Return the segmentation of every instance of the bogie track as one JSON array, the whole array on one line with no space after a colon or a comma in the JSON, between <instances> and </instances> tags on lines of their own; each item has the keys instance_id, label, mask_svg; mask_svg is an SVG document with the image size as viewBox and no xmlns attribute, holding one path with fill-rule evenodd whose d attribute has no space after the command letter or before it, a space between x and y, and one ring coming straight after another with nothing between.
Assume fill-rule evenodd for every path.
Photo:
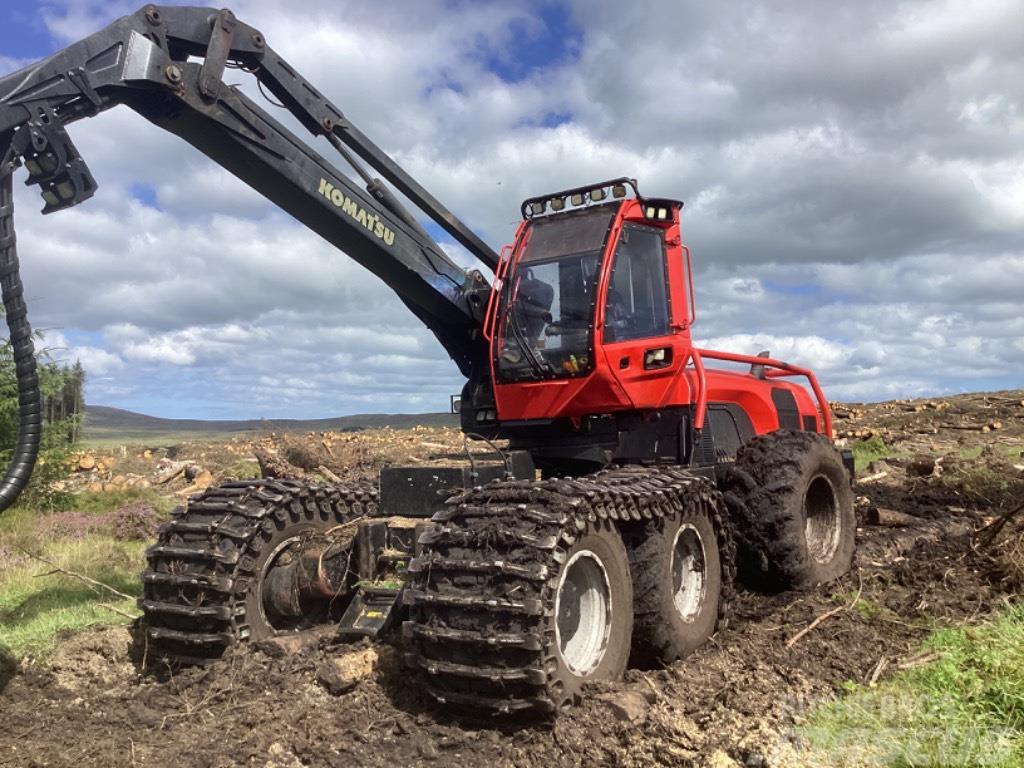
<instances>
[{"instance_id":1,"label":"bogie track","mask_svg":"<svg viewBox=\"0 0 1024 768\"><path fill-rule=\"evenodd\" d=\"M434 518L437 527L420 539L425 551L409 566L413 579L406 596L412 610L403 630L408 644L407 662L419 670L426 690L439 701L496 714L528 709L552 714L578 698L583 684L601 675L577 675L568 669L559 646L555 601L561 574L578 542L592 536L608 535L679 515L708 514L719 544L722 578L718 621L724 620L732 593L735 553L722 498L711 482L679 468L628 467L608 470L584 478L495 482L457 496ZM629 655L629 637L615 639L616 626L613 618L608 653Z\"/></svg>"},{"instance_id":2,"label":"bogie track","mask_svg":"<svg viewBox=\"0 0 1024 768\"><path fill-rule=\"evenodd\" d=\"M232 481L192 497L186 507L175 510L170 521L161 527L157 543L147 550L148 567L142 574L145 595L138 601L143 614L149 656L180 663L201 663L221 656L227 647L241 641L264 639L275 632L260 608L259 581L262 569L274 549L290 537L305 532L323 531L376 512L377 492L373 486L340 487L281 480Z\"/></svg>"}]
</instances>

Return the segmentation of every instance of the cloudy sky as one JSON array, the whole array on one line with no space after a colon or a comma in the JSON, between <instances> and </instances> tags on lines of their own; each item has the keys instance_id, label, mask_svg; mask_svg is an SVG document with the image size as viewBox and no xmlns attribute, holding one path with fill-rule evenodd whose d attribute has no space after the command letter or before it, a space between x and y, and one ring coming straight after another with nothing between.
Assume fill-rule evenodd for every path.
<instances>
[{"instance_id":1,"label":"cloudy sky","mask_svg":"<svg viewBox=\"0 0 1024 768\"><path fill-rule=\"evenodd\" d=\"M1024 386L1024 7L1020 0L960 2L642 2L628 3L405 0L389 2L235 0L230 6L395 158L496 248L511 238L523 197L621 175L636 176L644 193L685 199L684 234L697 259L698 338L707 345L751 353L763 350L819 370L830 398L873 399ZM177 139L120 107L70 131L101 186L96 197L76 209L44 218L36 191L18 187L18 234L31 317L57 356L86 365L89 401L173 417L313 417L347 413L441 411L462 381L438 343L379 281ZM10 72L102 27L138 3L6 0L0 14L0 74ZM441 241L465 265L468 257Z\"/></svg>"}]
</instances>

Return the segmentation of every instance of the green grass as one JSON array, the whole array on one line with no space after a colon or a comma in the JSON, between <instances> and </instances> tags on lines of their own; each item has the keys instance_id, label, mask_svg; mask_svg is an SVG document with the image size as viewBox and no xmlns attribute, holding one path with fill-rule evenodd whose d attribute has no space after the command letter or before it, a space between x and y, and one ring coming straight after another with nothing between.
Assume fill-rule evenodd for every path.
<instances>
[{"instance_id":1,"label":"green grass","mask_svg":"<svg viewBox=\"0 0 1024 768\"><path fill-rule=\"evenodd\" d=\"M103 513L115 510L127 504L144 502L150 505L159 512L166 514L178 503L172 499L162 495L153 488L123 488L95 493L79 493L74 498L74 510L90 513Z\"/></svg>"},{"instance_id":2,"label":"green grass","mask_svg":"<svg viewBox=\"0 0 1024 768\"><path fill-rule=\"evenodd\" d=\"M996 442L991 444L998 455L1000 455L1006 459L1011 460L1019 459L1023 454L1020 445L1014 445ZM966 460L973 460L979 458L983 452L986 446L981 444L964 447L960 449L959 454L960 458Z\"/></svg>"},{"instance_id":3,"label":"green grass","mask_svg":"<svg viewBox=\"0 0 1024 768\"><path fill-rule=\"evenodd\" d=\"M864 471L870 464L873 461L895 455L893 450L886 446L880 437L874 436L867 439L859 440L853 444L852 449L854 455L855 467L856 472Z\"/></svg>"},{"instance_id":4,"label":"green grass","mask_svg":"<svg viewBox=\"0 0 1024 768\"><path fill-rule=\"evenodd\" d=\"M28 561L7 569L0 576L0 651L16 658L26 657L39 658L48 655L59 632L80 629L93 624L126 624L128 619L110 608L136 615L134 599L125 599L72 577L60 574L45 575L54 569L39 561ZM60 567L80 573L134 597L142 593L138 574L143 568L145 543L116 541L107 537L91 536L81 541L51 543L40 554Z\"/></svg>"},{"instance_id":5,"label":"green grass","mask_svg":"<svg viewBox=\"0 0 1024 768\"><path fill-rule=\"evenodd\" d=\"M235 438L255 439L260 436L261 432L207 432L128 430L97 428L87 429L85 435L79 443L79 447L100 450L110 450L124 446L140 446L149 447L178 445L184 443L206 443L227 442Z\"/></svg>"},{"instance_id":6,"label":"green grass","mask_svg":"<svg viewBox=\"0 0 1024 768\"><path fill-rule=\"evenodd\" d=\"M223 473L224 477L236 480L251 479L257 479L263 476L259 463L253 459L240 459L226 469Z\"/></svg>"},{"instance_id":7,"label":"green grass","mask_svg":"<svg viewBox=\"0 0 1024 768\"><path fill-rule=\"evenodd\" d=\"M892 679L873 688L848 683L845 696L812 712L802 730L811 745L811 765L827 765L839 768L944 768L963 767L1016 768L1024 764L1024 606L1018 606L991 624L979 628L945 629L935 632L924 645L923 651L937 654L939 659L925 666L900 672Z\"/></svg>"},{"instance_id":8,"label":"green grass","mask_svg":"<svg viewBox=\"0 0 1024 768\"><path fill-rule=\"evenodd\" d=\"M881 614L885 613L885 609L876 602L867 598L859 597L853 605L854 610L864 619L869 620L873 619Z\"/></svg>"},{"instance_id":9,"label":"green grass","mask_svg":"<svg viewBox=\"0 0 1024 768\"><path fill-rule=\"evenodd\" d=\"M0 668L4 667L4 659L38 659L46 657L52 650L59 634L97 624L127 624L130 620L111 608L137 616L134 598L141 594L139 575L144 566L144 551L148 542L118 540L107 534L92 533L81 539L59 538L42 541L35 527L41 512L18 505L0 517ZM151 490L128 489L118 492L75 496L75 511L99 514L115 510L128 503L144 501L165 512L171 504ZM54 567L29 557L22 550L38 555L60 567L93 579L133 597L126 599L67 575L49 573Z\"/></svg>"}]
</instances>

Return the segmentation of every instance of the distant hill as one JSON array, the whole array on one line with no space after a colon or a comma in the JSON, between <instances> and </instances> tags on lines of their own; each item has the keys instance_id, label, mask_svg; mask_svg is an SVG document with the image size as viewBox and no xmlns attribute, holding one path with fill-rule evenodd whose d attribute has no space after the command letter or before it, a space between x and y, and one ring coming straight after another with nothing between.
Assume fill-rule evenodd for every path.
<instances>
[{"instance_id":1,"label":"distant hill","mask_svg":"<svg viewBox=\"0 0 1024 768\"><path fill-rule=\"evenodd\" d=\"M142 438L173 434L178 436L192 434L204 436L260 431L348 431L389 426L395 428L410 428L416 426L459 426L459 416L446 413L404 414L366 414L309 420L289 419L218 420L166 419L106 406L85 406L84 439Z\"/></svg>"}]
</instances>

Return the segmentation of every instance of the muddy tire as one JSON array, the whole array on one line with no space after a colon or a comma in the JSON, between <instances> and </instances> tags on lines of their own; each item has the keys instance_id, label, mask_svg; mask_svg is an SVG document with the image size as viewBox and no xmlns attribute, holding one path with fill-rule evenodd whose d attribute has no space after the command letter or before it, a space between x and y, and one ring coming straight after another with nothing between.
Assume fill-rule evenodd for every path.
<instances>
[{"instance_id":1,"label":"muddy tire","mask_svg":"<svg viewBox=\"0 0 1024 768\"><path fill-rule=\"evenodd\" d=\"M619 679L625 671L630 654L633 619L633 592L627 551L616 528L609 524L592 524L568 551L566 561L558 573L552 614L548 620L546 633L554 639L547 651L551 673L549 684L563 702L576 700L587 682Z\"/></svg>"},{"instance_id":2,"label":"muddy tire","mask_svg":"<svg viewBox=\"0 0 1024 768\"><path fill-rule=\"evenodd\" d=\"M538 514L539 525L525 525L511 514L480 517L457 514L410 567L415 576L410 594L412 609L405 631L413 650L408 663L422 671L425 688L439 701L467 709L485 708L502 712L531 710L550 715L579 700L585 682L618 679L623 673L629 658L632 623L632 590L627 552L616 527L609 521L595 521L579 529L563 515L542 517ZM486 553L479 547L486 541Z\"/></svg>"},{"instance_id":3,"label":"muddy tire","mask_svg":"<svg viewBox=\"0 0 1024 768\"><path fill-rule=\"evenodd\" d=\"M754 438L739 450L736 457L736 476L748 475L755 487L745 492L741 505L730 505L738 519L734 520L739 548L740 576L751 587L770 589L805 588L837 579L850 569L855 545L856 524L849 478L839 453L829 440L816 433L782 430Z\"/></svg>"},{"instance_id":4,"label":"muddy tire","mask_svg":"<svg viewBox=\"0 0 1024 768\"><path fill-rule=\"evenodd\" d=\"M721 540L725 534L709 510L702 506L672 517L651 521L627 537L634 593L634 615L632 664L642 667L664 665L685 657L705 642L724 621L721 549L727 549L727 543Z\"/></svg>"},{"instance_id":5,"label":"muddy tire","mask_svg":"<svg viewBox=\"0 0 1024 768\"><path fill-rule=\"evenodd\" d=\"M143 573L144 596L139 600L148 658L179 664L199 664L222 655L230 645L269 638L278 632L304 628L306 621L285 622L268 615L262 601L263 579L270 565L299 540L376 511L376 490L372 488L345 488L280 480L235 481L205 491L191 498L186 507L173 511L171 520L161 527L156 544L147 550L148 567Z\"/></svg>"}]
</instances>

